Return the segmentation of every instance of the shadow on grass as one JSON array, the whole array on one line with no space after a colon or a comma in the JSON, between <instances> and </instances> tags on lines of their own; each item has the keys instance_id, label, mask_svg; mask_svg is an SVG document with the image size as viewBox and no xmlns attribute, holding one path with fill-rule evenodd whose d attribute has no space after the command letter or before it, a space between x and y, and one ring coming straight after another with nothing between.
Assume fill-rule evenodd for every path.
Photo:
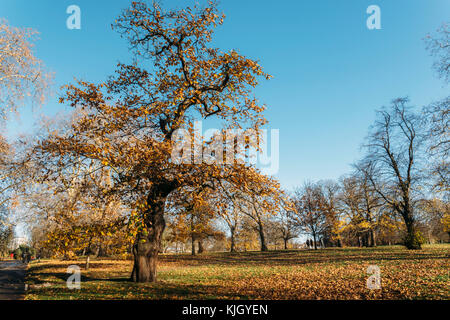
<instances>
[{"instance_id":1,"label":"shadow on grass","mask_svg":"<svg viewBox=\"0 0 450 320\"><path fill-rule=\"evenodd\" d=\"M276 251L258 252L236 253L224 253L201 255L196 256L188 255L169 255L161 257L161 261L172 263L181 262L188 266L211 264L216 265L230 265L234 266L245 265L274 265L272 266L301 265L315 263L359 262L360 263L383 260L388 261L423 260L433 260L445 258L450 258L450 253L438 253L423 251L408 251L405 249L400 249L392 251L375 248L353 249L338 249L334 248L331 250L327 249L317 250L296 250Z\"/></svg>"},{"instance_id":2,"label":"shadow on grass","mask_svg":"<svg viewBox=\"0 0 450 320\"><path fill-rule=\"evenodd\" d=\"M151 299L200 299L215 299L219 298L234 299L248 299L251 297L226 290L222 287L213 285L193 284L188 284L172 283L165 281L159 281L155 283L132 283L128 278L104 279L82 277L81 286L81 290L70 290L60 285L56 287L41 288L32 292L44 299L88 299L92 300L117 299L130 299L134 300ZM64 281L68 276L64 274L50 274Z\"/></svg>"}]
</instances>

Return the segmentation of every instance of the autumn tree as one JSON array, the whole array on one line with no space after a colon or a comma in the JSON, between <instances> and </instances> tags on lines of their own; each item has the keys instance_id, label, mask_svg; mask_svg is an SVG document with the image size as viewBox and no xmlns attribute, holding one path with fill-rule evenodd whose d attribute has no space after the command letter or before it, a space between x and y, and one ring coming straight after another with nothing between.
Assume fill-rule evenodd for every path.
<instances>
[{"instance_id":1,"label":"autumn tree","mask_svg":"<svg viewBox=\"0 0 450 320\"><path fill-rule=\"evenodd\" d=\"M261 251L268 251L266 235L266 223L268 219L268 215L266 211L262 205L261 206L261 201L266 201L253 194L251 194L245 198L244 203L241 209L243 213L253 221L253 226L255 230L259 236L260 244Z\"/></svg>"},{"instance_id":2,"label":"autumn tree","mask_svg":"<svg viewBox=\"0 0 450 320\"><path fill-rule=\"evenodd\" d=\"M59 172L45 172L46 180L61 174L70 164L78 161L91 162L97 166L109 169L112 174L113 189L129 207L137 225L133 249L134 263L131 280L138 282L156 282L156 262L165 225L166 200L170 194L178 190L194 190L207 187L214 189L218 180L226 180L237 189L247 193L256 189L261 196L270 194L279 185L276 181L262 175L252 166L232 156L232 161L179 161L180 157L171 155L176 152L177 141L192 132L195 119L217 118L225 124L223 129L251 129L257 139L262 125L266 123L262 113L264 109L252 95L252 90L257 84L257 77L268 78L256 61L246 58L234 50L224 52L210 46L214 29L217 25L222 24L223 16L219 15L215 2L203 8L198 7L165 11L155 2L151 7L142 2L134 2L119 17L113 27L128 39L131 51L137 56L132 64L119 64L116 74L104 83L94 84L80 81L77 85L69 85L61 101L83 109L86 114L73 125L71 133L66 135L49 135L33 152L42 158L61 163ZM181 153L183 159L194 160L186 151ZM208 141L203 141L202 151Z\"/></svg>"},{"instance_id":3,"label":"autumn tree","mask_svg":"<svg viewBox=\"0 0 450 320\"><path fill-rule=\"evenodd\" d=\"M230 237L230 252L235 252L236 250L236 241L237 233L239 225L241 222L242 218L242 214L238 207L236 206L226 206L220 213L220 215L227 226L229 231Z\"/></svg>"},{"instance_id":4,"label":"autumn tree","mask_svg":"<svg viewBox=\"0 0 450 320\"><path fill-rule=\"evenodd\" d=\"M52 184L40 185L29 194L22 193L20 198L23 206L32 213L38 224L46 224L46 236L42 248L68 258L76 254L86 255L88 269L90 256L105 256L109 254L124 253L131 240L124 231L128 222L127 211L116 194L110 192L110 186L108 182L109 172L105 170L93 170L89 168L82 168L83 172L73 172L71 176L77 181L59 181L59 185L54 182ZM43 198L51 199L43 202Z\"/></svg>"},{"instance_id":5,"label":"autumn tree","mask_svg":"<svg viewBox=\"0 0 450 320\"><path fill-rule=\"evenodd\" d=\"M46 179L44 175L61 170L61 163L52 158L41 158L33 151L41 139L45 139L49 132L63 136L70 130L72 125L78 118L75 114L69 115L65 114L42 122L40 128L32 135L22 138L15 145L18 151L16 156L9 164L10 170L15 172L15 183L12 188L14 195L12 203L16 206L16 211L20 213L21 222L26 223L27 229L33 237L36 247L50 255L60 256L68 258L81 254L86 256L88 261L91 255L105 255L109 252L123 251L129 241L123 232L128 219L127 207L122 204L120 195L112 191L111 174L108 169L97 166L92 162L83 161L79 159L63 169L63 174L59 174L52 179Z\"/></svg>"},{"instance_id":6,"label":"autumn tree","mask_svg":"<svg viewBox=\"0 0 450 320\"><path fill-rule=\"evenodd\" d=\"M255 227L254 222L248 215L243 215L241 221L241 222L238 226L235 237L235 241L236 251L245 251L243 252L261 250L261 244L260 237L256 228Z\"/></svg>"},{"instance_id":7,"label":"autumn tree","mask_svg":"<svg viewBox=\"0 0 450 320\"><path fill-rule=\"evenodd\" d=\"M381 210L382 203L380 197L374 189L367 175L360 170L356 170L353 174L342 179L341 183L342 187L339 199L342 208L348 222L347 227L354 229L360 244L371 247L376 246L376 232L378 224L378 220Z\"/></svg>"},{"instance_id":8,"label":"autumn tree","mask_svg":"<svg viewBox=\"0 0 450 320\"><path fill-rule=\"evenodd\" d=\"M366 145L367 157L357 166L367 177L376 192L395 213L402 217L406 227L405 245L409 249L421 249L420 236L417 231L414 210L417 201L420 197L420 185L423 180L420 163L420 158L423 146L423 136L420 131L420 118L407 106L408 98L400 98L392 101L391 108L377 111L378 118L372 127Z\"/></svg>"},{"instance_id":9,"label":"autumn tree","mask_svg":"<svg viewBox=\"0 0 450 320\"><path fill-rule=\"evenodd\" d=\"M168 225L170 232L170 237L175 241L186 242L190 240L191 244L191 252L193 256L204 252L204 242L208 239L220 239L224 234L216 227L215 220L217 214L216 210L209 201L200 201L208 198L204 195L184 192L182 195L172 194L168 201L170 210L167 211L168 221ZM198 245L198 251L195 249ZM176 203L169 203L172 201Z\"/></svg>"},{"instance_id":10,"label":"autumn tree","mask_svg":"<svg viewBox=\"0 0 450 320\"><path fill-rule=\"evenodd\" d=\"M219 186L221 187L216 190L221 193L225 196L227 201L218 201L223 205L218 206L219 210L219 215L225 223L228 229L230 236L230 252L235 252L236 250L237 234L239 226L242 221L242 215L243 201L238 192L230 191L228 183L225 181L220 181ZM214 200L213 203L217 203Z\"/></svg>"}]
</instances>

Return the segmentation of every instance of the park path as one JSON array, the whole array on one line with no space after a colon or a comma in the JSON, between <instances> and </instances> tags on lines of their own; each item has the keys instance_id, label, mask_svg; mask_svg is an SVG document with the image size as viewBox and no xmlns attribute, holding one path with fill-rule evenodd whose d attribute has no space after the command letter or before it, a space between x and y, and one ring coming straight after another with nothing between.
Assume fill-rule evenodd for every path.
<instances>
[{"instance_id":1,"label":"park path","mask_svg":"<svg viewBox=\"0 0 450 320\"><path fill-rule=\"evenodd\" d=\"M26 272L26 265L18 261L13 260L9 261L0 261L0 300L21 300L24 298L25 290L24 280Z\"/></svg>"}]
</instances>

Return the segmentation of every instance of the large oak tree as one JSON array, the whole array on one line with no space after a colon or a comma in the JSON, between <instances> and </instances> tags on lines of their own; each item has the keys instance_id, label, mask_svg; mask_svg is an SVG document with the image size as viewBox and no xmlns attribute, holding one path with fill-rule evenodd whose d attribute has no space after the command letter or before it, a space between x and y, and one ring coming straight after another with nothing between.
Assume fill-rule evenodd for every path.
<instances>
[{"instance_id":1,"label":"large oak tree","mask_svg":"<svg viewBox=\"0 0 450 320\"><path fill-rule=\"evenodd\" d=\"M260 127L266 123L262 113L264 109L252 95L252 90L257 84L257 77L269 78L256 61L246 58L235 51L223 52L211 46L214 28L223 21L214 2L203 8L198 7L165 11L156 3L150 6L142 2L134 2L119 17L113 27L128 39L131 49L135 54L135 61L130 64L119 64L116 74L103 83L95 84L81 81L75 85L69 85L60 102L83 109L83 114L66 134L50 134L33 152L34 157L58 163L58 170L51 169L43 174L47 180L63 173L72 163L93 163L95 168L109 168L113 185L111 191L121 195L123 202L128 204L132 210L130 221L137 226L133 248L134 260L132 280L138 282L156 282L156 263L162 235L165 228L165 212L169 195L182 192L195 192L207 188L215 189L220 181L225 181L241 192L248 193L256 190L259 197L270 195L279 187L277 182L261 174L252 166L235 158L227 163L204 161L180 162L172 157L178 135L182 128L191 133L196 119L218 118L224 125L223 129L252 129L256 135ZM260 140L256 139L243 139L247 143Z\"/></svg>"}]
</instances>

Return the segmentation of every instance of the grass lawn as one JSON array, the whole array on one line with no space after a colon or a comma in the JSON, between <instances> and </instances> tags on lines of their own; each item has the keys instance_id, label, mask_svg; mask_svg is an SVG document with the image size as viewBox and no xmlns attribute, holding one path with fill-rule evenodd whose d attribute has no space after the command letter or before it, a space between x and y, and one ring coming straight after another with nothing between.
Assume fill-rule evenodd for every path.
<instances>
[{"instance_id":1,"label":"grass lawn","mask_svg":"<svg viewBox=\"0 0 450 320\"><path fill-rule=\"evenodd\" d=\"M450 243L442 245L426 245L423 250L410 251L398 246L370 248L352 248L315 250L257 252L237 253L211 253L198 256L182 255L161 255L159 265L159 281L153 284L136 284L128 281L132 266L132 261L103 259L91 260L91 266L89 271L84 270L84 260L70 261L49 260L33 261L30 265L26 281L30 286L25 299L450 299ZM70 290L66 287L67 269L71 265L80 265L82 272L81 290ZM381 271L381 290L369 290L366 286L366 281L369 276L366 272L368 265L378 265Z\"/></svg>"}]
</instances>

